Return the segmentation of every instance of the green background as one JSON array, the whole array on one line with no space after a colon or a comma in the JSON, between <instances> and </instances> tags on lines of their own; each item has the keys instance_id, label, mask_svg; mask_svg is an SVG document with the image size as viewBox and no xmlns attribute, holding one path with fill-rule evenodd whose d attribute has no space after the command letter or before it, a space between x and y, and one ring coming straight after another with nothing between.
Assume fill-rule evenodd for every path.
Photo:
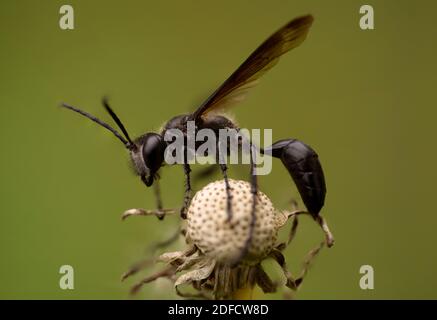
<instances>
[{"instance_id":1,"label":"green background","mask_svg":"<svg viewBox=\"0 0 437 320\"><path fill-rule=\"evenodd\" d=\"M352 299L437 298L436 212L434 205L436 170L435 132L436 38L435 14L437 5L431 1L221 1L187 1L157 2L145 1L68 1L75 9L75 31L64 31L59 28L59 8L65 1L2 1L0 5L0 136L2 155L0 159L0 298L126 299L131 285L142 276L120 283L120 276L132 263L144 257L148 244L171 236L179 220L172 216L161 222L154 218L137 217L122 223L119 216L125 209L136 207L155 208L153 191L144 187L128 168L127 154L120 143L107 131L85 119L57 107L62 100L78 106L104 119L108 119L99 103L105 93L133 136L155 130L169 117L192 110L234 70L267 36L295 16L312 12L315 22L305 43L282 58L280 62L233 112L242 128L273 128L274 140L289 137L299 138L314 147L320 155L327 178L328 193L324 213L338 241L334 247L321 253L298 295L298 299ZM275 160L272 175L260 178L261 189L270 196L278 208L286 208L290 197L298 195L281 162ZM321 232L311 220L303 218L299 234L286 254L291 268L296 273L306 252L322 239ZM180 166L162 169L162 188L166 207L179 207L183 196L183 175ZM139 298L174 298L170 283L163 281L145 287ZM364 31L358 27L361 4L373 4L375 11L375 31ZM59 267L65 264L73 265L75 272L75 290L59 289ZM375 289L366 291L359 288L360 265L373 265L375 272ZM231 170L231 177L246 178L248 171L235 168ZM266 298L282 298L279 293Z\"/></svg>"}]
</instances>

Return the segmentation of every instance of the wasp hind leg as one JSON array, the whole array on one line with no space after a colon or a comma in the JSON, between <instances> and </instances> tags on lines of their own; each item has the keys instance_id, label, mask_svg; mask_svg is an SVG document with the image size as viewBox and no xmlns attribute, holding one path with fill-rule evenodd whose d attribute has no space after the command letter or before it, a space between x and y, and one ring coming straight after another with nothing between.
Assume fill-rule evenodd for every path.
<instances>
[{"instance_id":1,"label":"wasp hind leg","mask_svg":"<svg viewBox=\"0 0 437 320\"><path fill-rule=\"evenodd\" d=\"M237 258L233 264L234 266L238 264L244 257L248 252L252 241L254 230L256 223L256 209L258 197L258 185L256 171L256 153L257 151L255 146L249 140L250 152L250 183L251 187L250 191L252 195L251 218L248 232L248 236L242 249L240 254Z\"/></svg>"}]
</instances>

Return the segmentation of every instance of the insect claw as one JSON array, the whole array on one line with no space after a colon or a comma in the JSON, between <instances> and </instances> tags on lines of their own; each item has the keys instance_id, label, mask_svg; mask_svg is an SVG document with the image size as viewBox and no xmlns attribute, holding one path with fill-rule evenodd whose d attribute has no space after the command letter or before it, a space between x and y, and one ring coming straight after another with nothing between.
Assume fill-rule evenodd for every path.
<instances>
[{"instance_id":1,"label":"insect claw","mask_svg":"<svg viewBox=\"0 0 437 320\"><path fill-rule=\"evenodd\" d=\"M156 215L156 216L158 219L159 220L163 220L166 214L165 213L163 210L157 210Z\"/></svg>"},{"instance_id":2,"label":"insect claw","mask_svg":"<svg viewBox=\"0 0 437 320\"><path fill-rule=\"evenodd\" d=\"M186 208L183 208L180 210L180 214L181 218L185 220L186 218L187 220L187 217Z\"/></svg>"}]
</instances>

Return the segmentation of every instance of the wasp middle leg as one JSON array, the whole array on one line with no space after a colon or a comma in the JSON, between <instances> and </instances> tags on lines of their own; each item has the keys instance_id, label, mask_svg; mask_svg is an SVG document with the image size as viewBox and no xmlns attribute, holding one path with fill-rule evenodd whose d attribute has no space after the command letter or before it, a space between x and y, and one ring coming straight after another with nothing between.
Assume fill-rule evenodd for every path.
<instances>
[{"instance_id":1,"label":"wasp middle leg","mask_svg":"<svg viewBox=\"0 0 437 320\"><path fill-rule=\"evenodd\" d=\"M227 197L227 221L230 222L232 218L232 198L231 189L227 173L228 169L225 159L224 152L222 149L222 143L219 138L217 145L218 145L218 155L219 165L224 179Z\"/></svg>"},{"instance_id":2,"label":"wasp middle leg","mask_svg":"<svg viewBox=\"0 0 437 320\"><path fill-rule=\"evenodd\" d=\"M184 166L185 182L185 189L183 205L180 211L180 214L182 219L186 219L187 217L187 210L191 200L191 190L192 192L190 176L191 170L190 166L187 162L182 165Z\"/></svg>"}]
</instances>

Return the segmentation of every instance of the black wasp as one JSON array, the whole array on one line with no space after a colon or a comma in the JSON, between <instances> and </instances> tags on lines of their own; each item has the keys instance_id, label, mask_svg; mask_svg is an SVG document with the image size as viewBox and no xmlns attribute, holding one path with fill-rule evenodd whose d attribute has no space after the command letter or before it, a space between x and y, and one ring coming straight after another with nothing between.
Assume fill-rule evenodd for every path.
<instances>
[{"instance_id":1,"label":"black wasp","mask_svg":"<svg viewBox=\"0 0 437 320\"><path fill-rule=\"evenodd\" d=\"M292 20L272 35L257 48L223 84L206 99L193 113L176 116L167 122L160 133L146 133L133 141L120 120L104 98L103 105L123 133L123 136L116 130L94 116L72 106L64 104L62 106L81 114L111 131L125 146L129 151L136 172L146 186L157 185L158 171L164 163L164 155L167 144L163 137L167 129L179 129L186 134L188 121L194 121L196 130L207 128L213 129L215 133L220 129L239 129L231 120L216 113L233 101L239 101L250 87L254 85L260 77L277 63L281 55L300 45L305 39L313 21L313 16L307 15ZM285 139L277 142L265 149L258 149L262 153L268 154L281 160L293 179L308 211L317 220L323 224L319 213L324 204L326 190L324 174L316 152L306 144L296 139ZM191 197L190 166L185 158L183 162L183 167L185 175L185 191L184 200L181 210L181 215L184 219ZM251 144L250 156L251 162L251 179L253 199L252 216L254 218L257 197L257 183L255 165L255 146ZM228 202L228 218L232 219L231 204L232 196L228 181L226 164L219 164L227 188ZM158 207L158 211L163 209L159 193L156 191ZM251 239L251 231L242 254L246 252ZM253 218L252 224L252 230L255 222Z\"/></svg>"}]
</instances>

